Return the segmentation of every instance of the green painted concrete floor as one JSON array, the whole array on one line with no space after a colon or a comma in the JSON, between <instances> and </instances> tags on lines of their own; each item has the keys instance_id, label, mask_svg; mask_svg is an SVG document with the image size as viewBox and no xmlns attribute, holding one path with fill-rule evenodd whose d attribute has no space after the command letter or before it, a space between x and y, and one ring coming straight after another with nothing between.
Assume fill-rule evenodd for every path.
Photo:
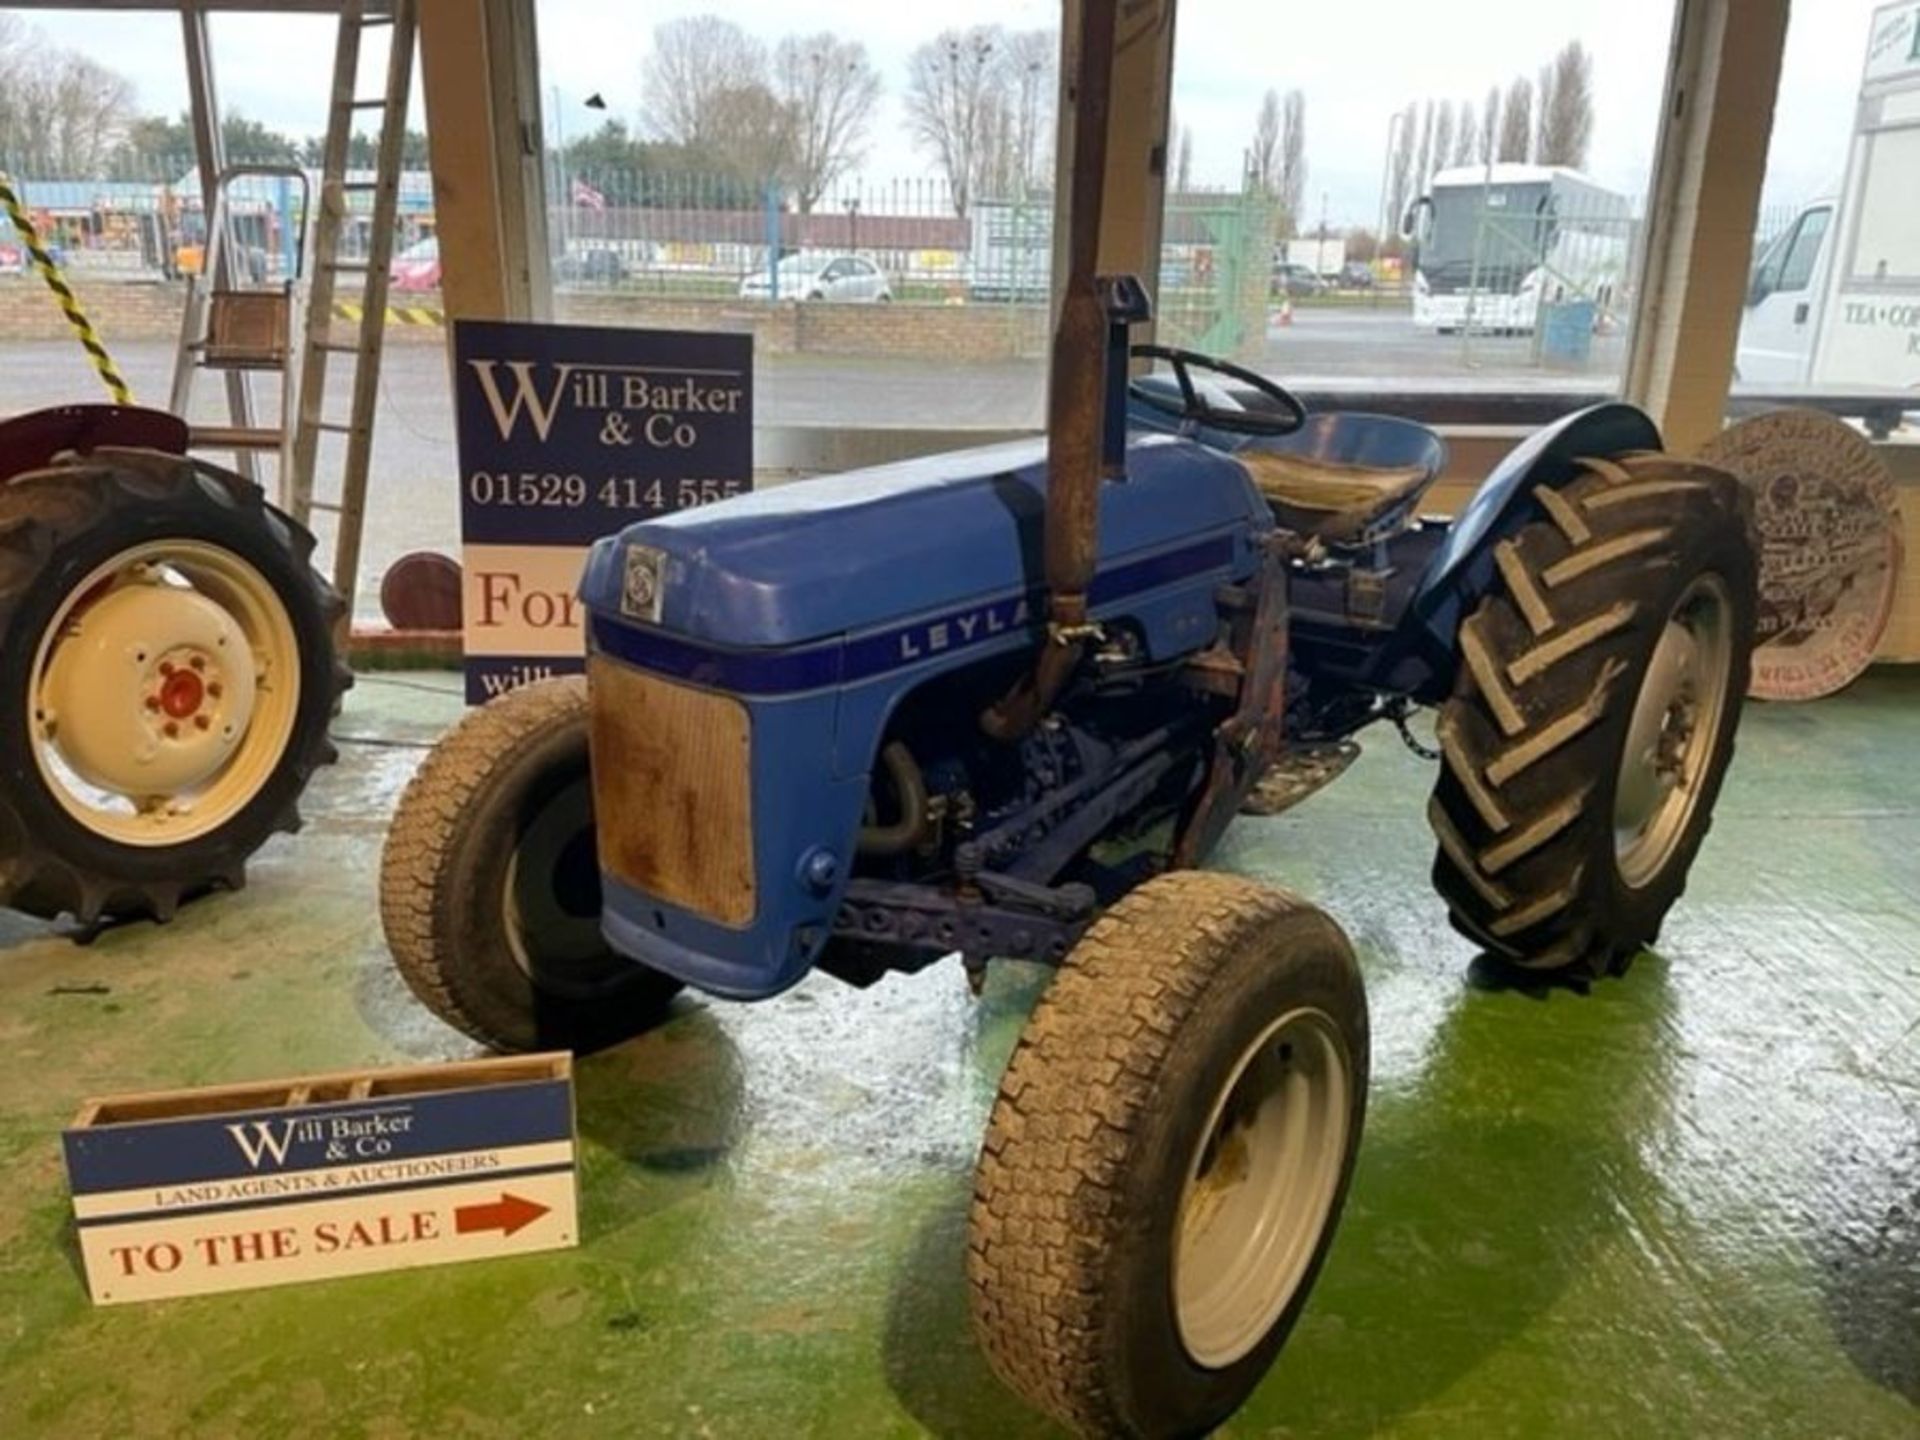
<instances>
[{"instance_id":1,"label":"green painted concrete floor","mask_svg":"<svg viewBox=\"0 0 1920 1440\"><path fill-rule=\"evenodd\" d=\"M0 918L0 1436L1025 1436L1051 1433L995 1384L968 1336L960 1274L969 1167L996 1080L1042 975L1008 965L974 1003L954 965L857 993L823 977L758 1008L691 999L662 1030L580 1065L584 1245L572 1252L96 1312L78 1277L56 1136L84 1095L466 1054L471 1048L417 1008L388 967L374 915L375 866L388 812L426 740L456 713L451 676L364 677L344 716L347 760L313 789L308 830L263 852L245 892L192 906L169 926L127 925L81 947L60 929ZM1427 884L1426 766L1381 731L1348 777L1288 816L1237 823L1218 863L1295 887L1332 909L1354 936L1371 988L1376 1046L1373 1109L1345 1224L1304 1322L1266 1385L1225 1433L1237 1436L1916 1437L1920 1416L1920 673L1877 673L1837 701L1749 711L1716 828L1658 954L1588 995L1504 992L1471 983L1472 949L1448 930Z\"/></svg>"}]
</instances>

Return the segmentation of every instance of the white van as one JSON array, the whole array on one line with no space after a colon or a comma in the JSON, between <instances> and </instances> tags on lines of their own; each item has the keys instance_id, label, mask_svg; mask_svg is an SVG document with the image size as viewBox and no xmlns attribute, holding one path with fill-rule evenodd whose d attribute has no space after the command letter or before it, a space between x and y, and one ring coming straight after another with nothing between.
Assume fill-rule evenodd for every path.
<instances>
[{"instance_id":1,"label":"white van","mask_svg":"<svg viewBox=\"0 0 1920 1440\"><path fill-rule=\"evenodd\" d=\"M1920 175L1920 0L1901 0L1877 9L1873 18L1856 122L1844 183L1836 196L1807 206L1762 252L1753 270L1736 361L1739 381L1752 387L1772 384L1920 388L1920 206L1914 195Z\"/></svg>"}]
</instances>

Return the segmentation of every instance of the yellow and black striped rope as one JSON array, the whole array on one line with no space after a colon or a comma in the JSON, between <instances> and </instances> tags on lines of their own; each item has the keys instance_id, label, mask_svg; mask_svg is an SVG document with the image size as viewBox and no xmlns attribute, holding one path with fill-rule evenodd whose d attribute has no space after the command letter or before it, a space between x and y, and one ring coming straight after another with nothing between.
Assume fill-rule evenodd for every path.
<instances>
[{"instance_id":1,"label":"yellow and black striped rope","mask_svg":"<svg viewBox=\"0 0 1920 1440\"><path fill-rule=\"evenodd\" d=\"M96 331L82 309L54 259L41 243L36 230L8 176L0 173L0 200L21 237L35 266L57 298L64 313L116 404L130 405L135 402L130 388L120 374Z\"/></svg>"}]
</instances>

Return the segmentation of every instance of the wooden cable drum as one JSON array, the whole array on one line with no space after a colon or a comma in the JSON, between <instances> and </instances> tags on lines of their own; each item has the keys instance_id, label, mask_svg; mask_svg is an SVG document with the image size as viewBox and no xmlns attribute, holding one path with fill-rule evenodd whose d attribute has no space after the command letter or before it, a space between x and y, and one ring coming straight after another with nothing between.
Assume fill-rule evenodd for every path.
<instances>
[{"instance_id":1,"label":"wooden cable drum","mask_svg":"<svg viewBox=\"0 0 1920 1440\"><path fill-rule=\"evenodd\" d=\"M1768 700L1810 700L1838 692L1871 664L1892 613L1902 560L1902 530L1896 490L1888 469L1863 436L1828 413L1809 409L1787 409L1759 415L1723 430L1701 449L1698 459L1737 476L1751 497L1760 553L1760 604L1749 694Z\"/></svg>"}]
</instances>

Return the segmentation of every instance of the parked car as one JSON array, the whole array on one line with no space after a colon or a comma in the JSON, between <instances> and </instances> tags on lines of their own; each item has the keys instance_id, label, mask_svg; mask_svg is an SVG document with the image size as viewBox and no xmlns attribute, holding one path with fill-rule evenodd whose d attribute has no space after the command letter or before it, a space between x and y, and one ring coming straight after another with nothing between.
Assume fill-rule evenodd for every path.
<instances>
[{"instance_id":1,"label":"parked car","mask_svg":"<svg viewBox=\"0 0 1920 1440\"><path fill-rule=\"evenodd\" d=\"M1326 281L1306 265L1295 263L1281 263L1273 267L1271 292L1284 294L1293 297L1322 294L1329 288Z\"/></svg>"},{"instance_id":2,"label":"parked car","mask_svg":"<svg viewBox=\"0 0 1920 1440\"><path fill-rule=\"evenodd\" d=\"M778 267L778 295L779 299L820 300L883 303L892 300L890 285L885 275L873 261L861 256L842 254L838 255L794 255L781 260ZM738 294L745 299L769 299L773 292L770 276L764 271L749 274L742 280Z\"/></svg>"},{"instance_id":3,"label":"parked car","mask_svg":"<svg viewBox=\"0 0 1920 1440\"><path fill-rule=\"evenodd\" d=\"M554 268L554 277L558 282L603 285L615 284L627 278L628 271L626 263L616 251L602 246L567 253L557 261Z\"/></svg>"},{"instance_id":4,"label":"parked car","mask_svg":"<svg viewBox=\"0 0 1920 1440\"><path fill-rule=\"evenodd\" d=\"M1335 283L1342 288L1369 289L1374 286L1375 280L1371 267L1367 263L1358 261L1349 261L1340 268Z\"/></svg>"},{"instance_id":5,"label":"parked car","mask_svg":"<svg viewBox=\"0 0 1920 1440\"><path fill-rule=\"evenodd\" d=\"M441 266L437 238L431 236L417 241L400 252L393 260L390 267L390 283L393 290L403 292L422 292L439 289L441 282Z\"/></svg>"}]
</instances>

